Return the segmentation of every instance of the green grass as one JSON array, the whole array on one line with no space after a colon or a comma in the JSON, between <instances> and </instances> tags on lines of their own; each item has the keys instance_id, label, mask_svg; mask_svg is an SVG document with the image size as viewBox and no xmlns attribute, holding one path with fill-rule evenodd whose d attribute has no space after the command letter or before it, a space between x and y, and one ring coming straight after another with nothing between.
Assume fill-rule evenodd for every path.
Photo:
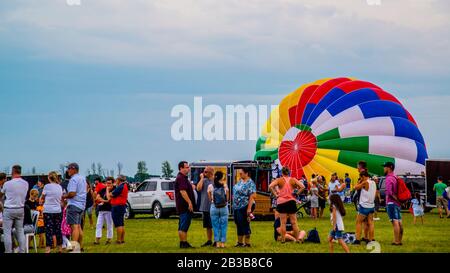
<instances>
[{"instance_id":1,"label":"green grass","mask_svg":"<svg viewBox=\"0 0 450 273\"><path fill-rule=\"evenodd\" d=\"M193 253L197 252L222 253L328 253L328 244L326 240L331 227L328 210L326 210L324 218L316 221L309 218L298 219L300 228L307 231L317 226L322 242L321 244L296 244L290 243L282 245L273 241L273 223L269 221L265 222L259 221L252 222L251 226L253 234L251 239L253 247L249 249L237 249L233 247L236 241L236 231L234 222L229 222L227 249L217 250L213 248L200 248L199 246L205 242L205 232L202 226L201 218L194 219L189 232L189 242L197 248L190 250L180 250L177 234L178 219L174 217L169 219L155 220L149 215L138 216L134 219L126 221L126 245L104 245L105 238L102 239L102 245L93 245L95 230L89 228L89 224L85 229L85 241L84 246L86 253ZM391 246L393 236L392 227L385 212L379 212L380 221L375 222L375 238L381 244L381 253L450 253L450 219L440 219L436 212L426 214L424 225L418 224L414 227L412 215L406 212L402 214L405 231L403 246L399 247ZM355 230L355 210L348 205L347 210L348 215L344 219L346 231L351 232ZM360 246L350 246L350 251L354 253L369 253L364 243ZM343 252L339 245L335 245L335 252Z\"/></svg>"}]
</instances>

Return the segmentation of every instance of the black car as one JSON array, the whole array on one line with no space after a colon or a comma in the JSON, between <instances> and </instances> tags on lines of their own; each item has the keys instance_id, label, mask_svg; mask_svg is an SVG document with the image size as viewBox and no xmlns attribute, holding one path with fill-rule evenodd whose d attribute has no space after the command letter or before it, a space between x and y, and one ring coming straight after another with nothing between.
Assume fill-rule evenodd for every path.
<instances>
[{"instance_id":1,"label":"black car","mask_svg":"<svg viewBox=\"0 0 450 273\"><path fill-rule=\"evenodd\" d=\"M419 175L407 175L398 177L401 178L405 181L406 186L407 186L411 193L413 198L417 192L420 194L423 204L427 204L426 199L427 198L426 181L425 176ZM380 208L386 208L385 197L385 177L379 177L379 188L381 199ZM410 201L402 205L402 209L408 210L410 206ZM425 207L425 212L431 211L432 207Z\"/></svg>"}]
</instances>

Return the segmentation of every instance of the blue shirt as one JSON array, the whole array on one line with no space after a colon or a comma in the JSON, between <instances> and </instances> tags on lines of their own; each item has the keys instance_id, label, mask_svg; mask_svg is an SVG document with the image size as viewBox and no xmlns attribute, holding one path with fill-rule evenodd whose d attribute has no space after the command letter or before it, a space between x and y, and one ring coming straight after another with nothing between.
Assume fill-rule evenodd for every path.
<instances>
[{"instance_id":1,"label":"blue shirt","mask_svg":"<svg viewBox=\"0 0 450 273\"><path fill-rule=\"evenodd\" d=\"M70 180L67 188L69 193L71 192L75 192L76 194L73 198L69 199L68 200L68 205L72 205L82 210L84 210L86 205L87 187L86 181L84 177L78 174L75 174Z\"/></svg>"},{"instance_id":2,"label":"blue shirt","mask_svg":"<svg viewBox=\"0 0 450 273\"><path fill-rule=\"evenodd\" d=\"M233 188L233 208L236 209L240 209L244 207L248 206L250 196L256 192L256 185L251 179L244 183L241 179Z\"/></svg>"}]
</instances>

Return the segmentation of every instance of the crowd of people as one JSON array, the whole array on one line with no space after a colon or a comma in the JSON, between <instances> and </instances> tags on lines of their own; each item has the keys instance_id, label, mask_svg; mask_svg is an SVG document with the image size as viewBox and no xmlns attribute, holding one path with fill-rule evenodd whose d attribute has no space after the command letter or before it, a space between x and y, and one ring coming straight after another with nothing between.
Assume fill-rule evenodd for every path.
<instances>
[{"instance_id":1,"label":"crowd of people","mask_svg":"<svg viewBox=\"0 0 450 273\"><path fill-rule=\"evenodd\" d=\"M77 247L80 252L84 252L83 243L83 236L86 231L85 224L85 217L88 216L90 227L93 228L93 213L94 207L97 215L96 236L95 244L99 244L102 237L102 229L106 223L107 235L106 244L110 244L113 238L113 225L115 226L117 235L117 244L125 243L124 217L128 193L128 188L125 176L120 176L116 179L109 177L103 182L100 178L95 181L95 190L86 178L79 174L79 167L77 163L72 163L67 166L67 170L63 182L57 172L49 172L47 182L39 181L29 192L29 183L21 178L22 168L18 165L12 166L11 180L7 181L6 174L0 172L0 185L1 189L0 200L1 229L4 240L5 253L19 252L23 253L27 252L27 245L32 246L27 242L26 234L36 234L39 239L39 247L45 246L45 252L49 253L54 250L60 253L65 250L70 251Z\"/></svg>"},{"instance_id":2,"label":"crowd of people","mask_svg":"<svg viewBox=\"0 0 450 273\"><path fill-rule=\"evenodd\" d=\"M77 244L83 252L83 238L86 231L85 217L88 217L90 228L94 228L93 214L96 214L95 236L94 245L100 245L106 225L106 244L112 244L115 226L117 244L125 244L125 225L124 221L129 187L125 176L109 177L103 181L100 177L96 178L92 187L86 177L79 175L79 164L73 163L68 165L63 181L56 172L49 172L47 181L40 181L29 191L29 183L21 177L21 165L12 166L11 180L7 181L6 174L0 172L0 230L2 234L6 253L18 252L25 253L28 245L26 234L35 234L39 240L39 247L45 247L45 252L50 254L55 248L57 252L73 249L73 244ZM381 198L378 186L379 177L370 175L366 162L360 161L357 166L359 173L359 180L353 185L348 173L341 180L335 172L327 183L324 175L314 174L309 182L304 176L299 180L290 176L290 170L283 166L279 178L275 178L268 187L274 198L273 206L275 215L274 230L274 239L283 244L287 242L304 243L308 236L307 232L300 229L297 219L299 196L304 196L309 203L311 218L318 220L323 217L325 209L329 204L331 228L328 238L330 252L334 251L335 241L348 253L349 249L344 239L345 230L343 218L347 215L345 203L351 195L350 201L356 203L357 215L355 221L355 239L352 244L370 243L375 241L375 223ZM174 185L176 208L179 216L178 231L180 248L194 248L188 241L188 233L196 207L196 191L200 194L198 210L202 213L206 239L202 247L212 246L225 249L227 241L228 221L231 205L237 236L235 247L251 247L251 223L254 218L256 191L256 185L251 178L251 170L247 168L238 169L239 178L230 191L226 174L211 167L206 167L195 185L189 180L190 166L185 160L178 164L179 171ZM395 163L389 161L383 165L385 174L385 195L386 211L393 228L393 246L401 246L404 235L401 210L405 202L400 198L401 180L395 174ZM440 218L450 218L450 189L440 176L433 188L436 193L436 200ZM414 217L414 224L419 220L424 224L424 208L422 198L418 192L411 197L410 210Z\"/></svg>"},{"instance_id":3,"label":"crowd of people","mask_svg":"<svg viewBox=\"0 0 450 273\"><path fill-rule=\"evenodd\" d=\"M305 196L309 203L312 218L317 220L323 217L324 212L328 204L330 208L330 215L332 227L328 238L330 252L334 252L334 243L338 242L346 253L350 251L344 240L345 231L343 218L346 214L345 203L355 203L357 212L355 223L355 239L351 244L360 245L363 241L367 244L375 241L375 221L379 221L378 212L381 202L385 201L387 214L393 228L393 246L401 246L403 239L403 228L401 211L404 201L399 198L401 183L400 179L395 175L395 165L392 161L383 164L386 187L384 201L380 198L379 177L370 175L366 162L360 160L357 167L359 174L359 180L353 185L349 173L340 179L336 173L332 174L328 184L324 175L314 174L309 182L304 175L300 181L290 176L290 171L287 167L282 168L279 178L274 179L268 188L274 197L273 206L275 215L274 232L274 239L280 243L293 242L304 243L308 233L298 227L297 216L299 196ZM180 242L180 248L193 248L187 241L187 236L196 202L194 193L196 189L200 194L200 204L199 208L203 216L203 226L206 232L207 241L202 246L225 247L228 221L228 204L233 207L234 219L238 240L235 247L250 247L251 223L255 203L256 185L251 179L249 170L244 168L239 171L239 179L233 187L231 200L226 180L223 173L219 171L215 172L213 167L206 167L204 171L200 176L200 180L195 186L187 179L190 168L188 163L184 161L179 163L179 172L175 184L175 191L177 210L180 216L178 229ZM450 215L450 205L448 204L450 189L440 178L439 182L434 186L438 199L437 203L441 217L444 210ZM411 212L414 216L414 224L416 224L416 218L420 218L423 224L424 208L420 194L416 193L411 199Z\"/></svg>"}]
</instances>

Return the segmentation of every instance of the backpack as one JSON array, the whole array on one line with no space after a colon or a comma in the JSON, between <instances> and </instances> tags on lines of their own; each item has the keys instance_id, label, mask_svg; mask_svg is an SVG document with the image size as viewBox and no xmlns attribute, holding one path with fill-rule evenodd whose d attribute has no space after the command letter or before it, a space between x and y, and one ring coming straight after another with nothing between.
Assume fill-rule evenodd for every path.
<instances>
[{"instance_id":1,"label":"backpack","mask_svg":"<svg viewBox=\"0 0 450 273\"><path fill-rule=\"evenodd\" d=\"M320 244L320 239L319 234L317 230L317 228L313 228L315 229L309 231L308 234L306 241L307 242L318 244Z\"/></svg>"},{"instance_id":2,"label":"backpack","mask_svg":"<svg viewBox=\"0 0 450 273\"><path fill-rule=\"evenodd\" d=\"M397 194L397 199L402 203L404 203L410 200L412 196L411 193L407 187L405 182L402 178L398 178L397 176L398 191Z\"/></svg>"},{"instance_id":3,"label":"backpack","mask_svg":"<svg viewBox=\"0 0 450 273\"><path fill-rule=\"evenodd\" d=\"M226 197L225 188L223 187L217 187L219 188L214 187L213 194L213 198L214 204L216 208L222 208L226 206L227 205L227 201Z\"/></svg>"}]
</instances>

